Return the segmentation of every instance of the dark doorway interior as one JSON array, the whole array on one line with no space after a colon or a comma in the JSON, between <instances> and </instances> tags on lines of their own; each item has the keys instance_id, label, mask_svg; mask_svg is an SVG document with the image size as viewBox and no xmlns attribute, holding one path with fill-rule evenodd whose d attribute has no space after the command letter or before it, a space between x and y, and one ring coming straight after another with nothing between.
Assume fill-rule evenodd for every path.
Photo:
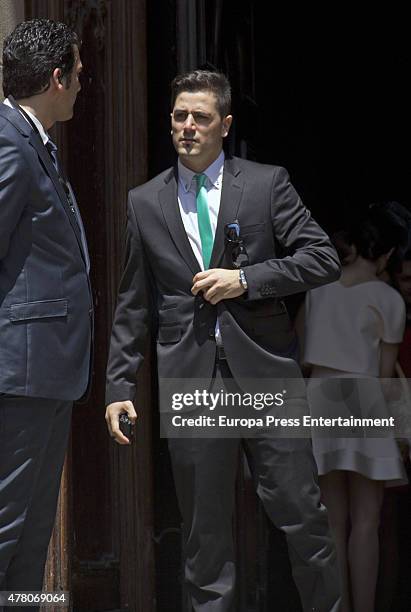
<instances>
[{"instance_id":1,"label":"dark doorway interior","mask_svg":"<svg viewBox=\"0 0 411 612\"><path fill-rule=\"evenodd\" d=\"M257 160L286 166L306 203L327 227L333 228L339 225L345 213L379 200L394 199L411 204L411 194L408 176L408 157L405 153L410 137L408 78L411 59L406 37L401 35L401 15L375 15L363 22L358 15L297 15L279 10L278 3L256 3L254 7L255 23L255 47L249 52L255 54L257 112L255 127L255 147Z\"/></svg>"},{"instance_id":2,"label":"dark doorway interior","mask_svg":"<svg viewBox=\"0 0 411 612\"><path fill-rule=\"evenodd\" d=\"M405 21L400 14L375 14L366 21L352 15L296 14L271 2L263 3L250 0L207 1L203 26L207 43L207 60L229 74L233 85L237 140L246 139L248 156L260 162L282 164L288 169L305 202L323 222L332 227L338 225L345 208L353 209L378 200L395 199L411 205L407 150L410 139L410 99L408 82L411 64L411 56L402 25ZM154 176L174 160L169 135L169 82L177 71L176 48L176 0L161 0L149 6L149 174ZM221 27L221 35L216 43L214 29ZM236 155L241 152L236 144Z\"/></svg>"}]
</instances>

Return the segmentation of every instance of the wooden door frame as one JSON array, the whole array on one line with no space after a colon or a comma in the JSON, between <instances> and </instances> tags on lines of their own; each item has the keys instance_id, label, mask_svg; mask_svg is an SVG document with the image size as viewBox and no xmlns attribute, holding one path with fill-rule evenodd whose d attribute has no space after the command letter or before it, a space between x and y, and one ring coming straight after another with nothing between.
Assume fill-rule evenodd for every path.
<instances>
[{"instance_id":1,"label":"wooden door frame","mask_svg":"<svg viewBox=\"0 0 411 612\"><path fill-rule=\"evenodd\" d=\"M147 179L146 26L146 0L116 0L115 4L107 0L75 0L69 3L62 0L25 0L26 18L48 18L64 22L74 27L82 41L82 56L87 57L93 70L94 86L99 92L94 110L85 96L93 85L88 82L79 97L72 122L57 127L55 136L71 181L74 186L89 237L96 318L96 350L92 394L87 406L75 409L71 455L66 459L55 526L50 545L45 578L45 588L73 590L75 609L80 610L103 605L99 600L100 585L91 567L102 567L109 556L118 571L118 592L111 593L114 607L136 610L154 610L154 562L152 527L151 374L149 361L139 379L138 405L140 416L136 442L131 449L115 446L105 432L104 413L104 372L113 315L122 265L127 191ZM96 509L86 500L95 491L103 498L104 529L100 536L106 542L100 551L85 547L79 556L80 542L97 521ZM98 451L88 448L81 427L90 428L90 437L97 432ZM81 465L95 477L84 483L81 472ZM81 137L83 127L93 142L82 142ZM102 457L102 474L94 464L98 455ZM83 512L82 506L90 507L91 513ZM75 519L81 509L81 521Z\"/></svg>"}]
</instances>

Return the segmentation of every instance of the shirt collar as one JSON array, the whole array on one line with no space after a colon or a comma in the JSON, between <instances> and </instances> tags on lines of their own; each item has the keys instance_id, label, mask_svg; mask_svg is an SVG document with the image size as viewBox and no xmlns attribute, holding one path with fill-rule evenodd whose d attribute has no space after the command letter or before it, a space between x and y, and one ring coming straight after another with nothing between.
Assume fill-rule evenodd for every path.
<instances>
[{"instance_id":1,"label":"shirt collar","mask_svg":"<svg viewBox=\"0 0 411 612\"><path fill-rule=\"evenodd\" d=\"M24 110L33 122L34 123L38 130L44 145L50 140L49 136L48 135L40 121L39 121L37 117L26 108ZM3 103L12 108L14 108L13 107L8 98L6 98ZM26 117L21 113L24 119L27 121Z\"/></svg>"},{"instance_id":2,"label":"shirt collar","mask_svg":"<svg viewBox=\"0 0 411 612\"><path fill-rule=\"evenodd\" d=\"M217 189L221 189L223 169L224 167L225 156L222 150L221 152L214 162L207 168L203 172L207 177L210 183ZM179 179L185 192L190 192L194 178L197 174L186 167L182 163L179 158L178 163L178 169Z\"/></svg>"}]
</instances>

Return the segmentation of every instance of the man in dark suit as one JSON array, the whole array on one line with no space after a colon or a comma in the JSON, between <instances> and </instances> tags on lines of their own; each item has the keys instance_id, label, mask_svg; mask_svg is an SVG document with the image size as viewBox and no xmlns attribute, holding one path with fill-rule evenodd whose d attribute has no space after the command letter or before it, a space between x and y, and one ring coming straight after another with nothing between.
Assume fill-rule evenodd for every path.
<instances>
[{"instance_id":1,"label":"man in dark suit","mask_svg":"<svg viewBox=\"0 0 411 612\"><path fill-rule=\"evenodd\" d=\"M54 521L61 475L70 427L72 404L86 392L89 380L92 321L92 299L89 281L89 262L83 227L73 192L60 167L55 146L47 132L56 121L66 121L72 118L75 100L80 89L79 76L82 68L77 35L64 24L45 20L32 20L20 24L5 40L3 54L3 86L6 99L0 106L0 591L41 590L47 549Z\"/></svg>"},{"instance_id":2,"label":"man in dark suit","mask_svg":"<svg viewBox=\"0 0 411 612\"><path fill-rule=\"evenodd\" d=\"M129 193L126 260L113 327L108 368L106 419L110 433L120 445L129 441L119 429L119 415L126 411L132 420L137 419L133 404L136 386L135 375L143 359L147 330L152 320L158 320L157 351L160 388L164 379L202 379L214 382L218 390L224 378L235 383L243 378L301 378L297 364L291 357L296 342L282 297L335 280L339 275L339 262L327 236L309 215L283 168L226 158L221 147L232 123L230 86L224 74L197 71L177 77L172 84L172 133L179 164ZM184 524L186 565L185 578L195 612L233 611L235 573L231 523L234 499L234 485L240 439L202 438L170 438L169 445L178 497ZM286 533L295 578L305 610L337 611L339 603L334 551L329 536L325 509L321 505L309 439L284 440L262 437L244 440L252 457L257 490L272 521Z\"/></svg>"}]
</instances>

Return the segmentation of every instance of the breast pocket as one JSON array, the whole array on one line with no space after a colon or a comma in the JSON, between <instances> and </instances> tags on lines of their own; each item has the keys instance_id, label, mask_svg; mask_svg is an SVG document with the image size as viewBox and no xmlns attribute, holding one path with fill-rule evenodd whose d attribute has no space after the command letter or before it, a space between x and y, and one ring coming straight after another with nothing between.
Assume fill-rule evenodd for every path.
<instances>
[{"instance_id":1,"label":"breast pocket","mask_svg":"<svg viewBox=\"0 0 411 612\"><path fill-rule=\"evenodd\" d=\"M265 231L266 224L267 223L264 222L255 224L247 225L243 225L242 224L240 233L242 238L243 237L252 234L257 234Z\"/></svg>"}]
</instances>

